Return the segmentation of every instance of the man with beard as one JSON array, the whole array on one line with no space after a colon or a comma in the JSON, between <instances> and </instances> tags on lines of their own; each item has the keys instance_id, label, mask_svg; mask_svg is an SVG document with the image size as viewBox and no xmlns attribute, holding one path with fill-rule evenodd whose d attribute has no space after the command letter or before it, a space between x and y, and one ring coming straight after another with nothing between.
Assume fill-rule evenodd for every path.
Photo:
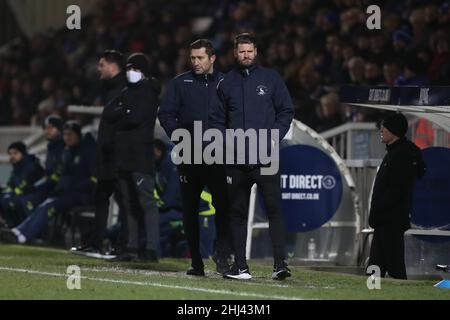
<instances>
[{"instance_id":1,"label":"man with beard","mask_svg":"<svg viewBox=\"0 0 450 320\"><path fill-rule=\"evenodd\" d=\"M222 102L222 110L215 113L215 120L221 129L244 130L253 129L257 131L266 130L270 132L266 141L258 141L259 147L263 142L269 150L281 141L275 141L271 134L274 129L278 131L279 140L283 139L290 127L294 114L292 100L284 82L276 71L262 67L256 63L257 49L255 38L247 33L238 35L235 39L235 57L238 65L228 73L218 87L219 96ZM262 174L263 166L259 158L256 164L251 163L250 159L255 157L249 153L250 146L246 147L244 156L246 164L237 164L236 157L236 143L234 149L226 151L234 153L234 164L228 164L228 153L226 171L228 187L228 197L232 200L230 206L230 216L233 244L235 251L235 262L231 269L223 275L227 278L246 280L252 277L246 262L246 244L249 198L252 186L255 182L263 198L269 220L269 229L273 246L274 262L273 279L282 280L292 275L286 263L285 245L285 230L281 206L280 174ZM227 134L227 148L229 143Z\"/></svg>"}]
</instances>

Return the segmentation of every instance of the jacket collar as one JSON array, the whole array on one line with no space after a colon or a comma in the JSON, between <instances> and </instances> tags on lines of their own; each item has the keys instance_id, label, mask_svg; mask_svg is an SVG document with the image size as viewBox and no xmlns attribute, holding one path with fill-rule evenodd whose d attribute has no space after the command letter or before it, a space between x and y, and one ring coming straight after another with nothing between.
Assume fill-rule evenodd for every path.
<instances>
[{"instance_id":1,"label":"jacket collar","mask_svg":"<svg viewBox=\"0 0 450 320\"><path fill-rule=\"evenodd\" d=\"M214 68L213 73L209 74L195 74L195 73L192 69L190 72L193 78L194 78L198 81L208 82L215 81L218 77L219 72L218 72L216 68Z\"/></svg>"},{"instance_id":2,"label":"jacket collar","mask_svg":"<svg viewBox=\"0 0 450 320\"><path fill-rule=\"evenodd\" d=\"M250 76L250 74L254 72L259 66L258 64L254 64L248 67L246 67L239 65L238 64L235 68L235 71L245 78L249 76Z\"/></svg>"},{"instance_id":3,"label":"jacket collar","mask_svg":"<svg viewBox=\"0 0 450 320\"><path fill-rule=\"evenodd\" d=\"M391 144L390 145L386 145L387 152L389 152L395 149L399 146L405 142L406 142L406 137L402 137L398 139L398 140Z\"/></svg>"},{"instance_id":4,"label":"jacket collar","mask_svg":"<svg viewBox=\"0 0 450 320\"><path fill-rule=\"evenodd\" d=\"M125 72L122 71L117 74L117 75L110 79L106 80L106 86L109 88L113 88L117 86L123 86L123 84L127 82L126 76Z\"/></svg>"}]
</instances>

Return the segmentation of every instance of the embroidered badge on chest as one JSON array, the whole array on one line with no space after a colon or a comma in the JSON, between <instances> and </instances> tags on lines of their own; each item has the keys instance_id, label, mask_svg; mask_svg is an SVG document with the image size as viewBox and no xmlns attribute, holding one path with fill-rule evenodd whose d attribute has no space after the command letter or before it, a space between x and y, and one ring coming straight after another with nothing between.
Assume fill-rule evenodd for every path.
<instances>
[{"instance_id":1,"label":"embroidered badge on chest","mask_svg":"<svg viewBox=\"0 0 450 320\"><path fill-rule=\"evenodd\" d=\"M268 91L269 91L267 87L263 85L259 85L258 87L257 85L256 91L257 95L262 96L266 95L267 93L268 95Z\"/></svg>"}]
</instances>

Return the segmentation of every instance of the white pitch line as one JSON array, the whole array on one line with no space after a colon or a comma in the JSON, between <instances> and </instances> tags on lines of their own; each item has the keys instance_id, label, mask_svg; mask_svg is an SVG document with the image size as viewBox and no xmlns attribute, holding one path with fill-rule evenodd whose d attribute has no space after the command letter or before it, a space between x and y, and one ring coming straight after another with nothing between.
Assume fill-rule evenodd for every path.
<instances>
[{"instance_id":1,"label":"white pitch line","mask_svg":"<svg viewBox=\"0 0 450 320\"><path fill-rule=\"evenodd\" d=\"M250 297L266 299L287 300L303 300L302 298L290 297L274 295L266 295L254 293L242 292L235 292L227 290L208 289L195 287L189 287L173 285L168 285L159 283L155 283L135 281L119 280L103 278L99 278L83 276L80 276L80 279L102 282L123 284L127 284L143 286L149 286L165 288L200 292L220 294L227 295L232 295L246 297ZM68 275L61 273L44 272L26 269L5 267L0 267L0 270L15 272L38 275L58 277L62 277L66 278Z\"/></svg>"},{"instance_id":2,"label":"white pitch line","mask_svg":"<svg viewBox=\"0 0 450 320\"><path fill-rule=\"evenodd\" d=\"M101 267L99 268L82 268L82 270L94 272L111 272L121 274L135 274L149 276L160 276L176 278L182 278L186 279L186 272L168 272L148 270L136 269L109 268L105 267ZM290 286L286 284L261 283L259 283L250 281L246 281L241 284L257 286L260 285L267 287L284 288L289 288ZM213 272L207 273L208 279L222 279L222 275L219 275ZM259 281L265 281L260 279L256 279Z\"/></svg>"},{"instance_id":3,"label":"white pitch line","mask_svg":"<svg viewBox=\"0 0 450 320\"><path fill-rule=\"evenodd\" d=\"M186 279L186 275L185 272L169 272L149 270L139 269L120 268L110 267L97 267L91 268L87 267L81 269L85 271L96 272L109 272L121 274L133 274L149 276L160 276L176 278L182 278ZM241 282L241 284L251 286L259 286L281 288L290 288L294 287L298 288L315 289L324 289L331 290L336 289L336 287L330 286L299 285L297 284L273 284L274 280L269 280L262 278L256 278L256 277L252 279L259 281L257 282L249 281ZM207 272L208 279L222 279L222 276L217 274L214 272Z\"/></svg>"}]
</instances>

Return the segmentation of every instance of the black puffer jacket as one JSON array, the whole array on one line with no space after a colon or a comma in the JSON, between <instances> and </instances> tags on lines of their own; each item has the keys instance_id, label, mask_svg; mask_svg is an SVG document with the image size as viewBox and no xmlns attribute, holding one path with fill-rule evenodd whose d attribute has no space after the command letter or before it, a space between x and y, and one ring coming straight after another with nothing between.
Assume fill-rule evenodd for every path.
<instances>
[{"instance_id":1,"label":"black puffer jacket","mask_svg":"<svg viewBox=\"0 0 450 320\"><path fill-rule=\"evenodd\" d=\"M135 84L128 83L126 89L106 107L103 114L105 121L114 125L115 133L114 135L116 168L124 171L154 174L154 167L153 144L155 123L159 104L160 84L155 78L143 80Z\"/></svg>"},{"instance_id":2,"label":"black puffer jacket","mask_svg":"<svg viewBox=\"0 0 450 320\"><path fill-rule=\"evenodd\" d=\"M421 150L413 143L405 138L402 138L387 147L387 153L384 158L377 174L373 190L369 220L370 227L376 228L386 226L397 227L406 230L410 228L410 215L412 200L412 195L414 184L417 178L421 178L425 174L426 168L425 164L422 158Z\"/></svg>"}]
</instances>

